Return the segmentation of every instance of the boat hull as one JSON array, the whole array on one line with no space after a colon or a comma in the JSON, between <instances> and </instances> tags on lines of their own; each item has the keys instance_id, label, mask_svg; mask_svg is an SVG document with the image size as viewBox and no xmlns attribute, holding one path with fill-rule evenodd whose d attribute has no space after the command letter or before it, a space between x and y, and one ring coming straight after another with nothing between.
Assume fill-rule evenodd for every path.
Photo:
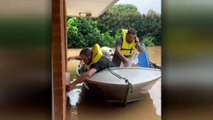
<instances>
[{"instance_id":1,"label":"boat hull","mask_svg":"<svg viewBox=\"0 0 213 120\"><path fill-rule=\"evenodd\" d=\"M127 103L137 101L143 99L144 97L155 83L157 80L157 79L146 83L136 84L131 87L131 86L126 85L108 84L104 84L96 82L86 80L86 84L90 91L96 94L101 97L108 102L121 103Z\"/></svg>"},{"instance_id":2,"label":"boat hull","mask_svg":"<svg viewBox=\"0 0 213 120\"><path fill-rule=\"evenodd\" d=\"M159 69L148 68L136 67L123 68L115 67L116 68L112 68L104 70L95 74L87 80L86 80L85 84L89 90L90 91L96 94L104 99L109 102L122 103L127 103L143 99L144 95L146 95L151 88L155 83L155 82L161 78L161 73Z\"/></svg>"}]
</instances>

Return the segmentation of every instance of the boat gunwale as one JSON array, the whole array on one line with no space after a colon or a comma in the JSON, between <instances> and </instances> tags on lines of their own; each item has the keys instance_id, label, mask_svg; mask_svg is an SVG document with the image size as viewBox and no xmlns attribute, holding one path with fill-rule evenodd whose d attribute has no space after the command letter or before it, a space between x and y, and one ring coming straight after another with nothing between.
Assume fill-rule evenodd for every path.
<instances>
[{"instance_id":1,"label":"boat gunwale","mask_svg":"<svg viewBox=\"0 0 213 120\"><path fill-rule=\"evenodd\" d=\"M88 79L85 81L98 84L112 85L118 85L125 86L129 84L127 83L125 83L125 80L124 82L125 84L117 84L111 83L107 83L96 81L90 80ZM160 78L161 80L161 76L159 77L158 77L154 79L147 81L139 83L133 84L134 85L146 84L146 83L159 80Z\"/></svg>"},{"instance_id":2,"label":"boat gunwale","mask_svg":"<svg viewBox=\"0 0 213 120\"><path fill-rule=\"evenodd\" d=\"M145 70L143 69L151 71L157 71L161 72L161 70L159 69L150 68L142 67L112 67L108 69L105 69L99 72L107 71L108 72L112 72L109 70L115 70L130 69L134 69ZM87 79L87 81L91 81L97 83L109 84L118 85L124 85L129 84L125 82L125 79L123 84L119 83L119 84L112 83L99 81L93 80L91 79L92 75L91 77ZM154 81L161 78L161 73L158 78L157 76L155 79L151 79L143 82L135 83L134 85L140 84L143 83L143 84L151 81Z\"/></svg>"}]
</instances>

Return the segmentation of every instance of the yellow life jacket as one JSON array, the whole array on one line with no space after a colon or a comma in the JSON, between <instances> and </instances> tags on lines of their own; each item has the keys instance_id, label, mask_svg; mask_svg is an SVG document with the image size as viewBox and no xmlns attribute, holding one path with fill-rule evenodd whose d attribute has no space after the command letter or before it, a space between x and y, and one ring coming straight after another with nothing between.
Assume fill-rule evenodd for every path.
<instances>
[{"instance_id":1,"label":"yellow life jacket","mask_svg":"<svg viewBox=\"0 0 213 120\"><path fill-rule=\"evenodd\" d=\"M122 31L122 40L121 53L125 56L132 56L134 52L136 44L134 39L131 43L128 43L126 39L126 35L128 31L127 29L121 29Z\"/></svg>"},{"instance_id":2,"label":"yellow life jacket","mask_svg":"<svg viewBox=\"0 0 213 120\"><path fill-rule=\"evenodd\" d=\"M92 61L88 64L90 65L85 64L87 70L89 70L91 65L97 63L100 59L102 56L102 52L100 46L97 44L95 44L92 48Z\"/></svg>"}]
</instances>

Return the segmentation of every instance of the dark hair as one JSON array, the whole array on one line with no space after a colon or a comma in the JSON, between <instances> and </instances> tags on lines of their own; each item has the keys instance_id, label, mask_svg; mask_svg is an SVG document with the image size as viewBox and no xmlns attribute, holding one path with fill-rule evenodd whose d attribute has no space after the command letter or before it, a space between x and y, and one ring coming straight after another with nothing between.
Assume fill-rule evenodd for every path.
<instances>
[{"instance_id":1,"label":"dark hair","mask_svg":"<svg viewBox=\"0 0 213 120\"><path fill-rule=\"evenodd\" d=\"M80 55L83 55L81 54L88 56L89 56L93 53L92 52L90 48L85 48L81 50Z\"/></svg>"},{"instance_id":2,"label":"dark hair","mask_svg":"<svg viewBox=\"0 0 213 120\"><path fill-rule=\"evenodd\" d=\"M127 34L137 34L137 31L133 28L129 28Z\"/></svg>"}]
</instances>

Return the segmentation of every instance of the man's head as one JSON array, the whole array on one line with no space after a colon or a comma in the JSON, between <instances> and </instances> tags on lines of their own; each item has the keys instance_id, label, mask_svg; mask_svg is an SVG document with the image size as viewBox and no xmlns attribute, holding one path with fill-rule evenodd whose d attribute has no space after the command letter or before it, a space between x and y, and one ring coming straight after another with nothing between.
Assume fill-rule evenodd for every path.
<instances>
[{"instance_id":1,"label":"man's head","mask_svg":"<svg viewBox=\"0 0 213 120\"><path fill-rule=\"evenodd\" d=\"M83 60L84 63L88 65L92 60L92 50L89 48L85 48L81 50L80 54L81 60Z\"/></svg>"},{"instance_id":2,"label":"man's head","mask_svg":"<svg viewBox=\"0 0 213 120\"><path fill-rule=\"evenodd\" d=\"M135 29L131 28L129 28L127 34L126 35L126 39L128 43L131 43L134 39L135 41L136 37L137 31Z\"/></svg>"}]
</instances>

